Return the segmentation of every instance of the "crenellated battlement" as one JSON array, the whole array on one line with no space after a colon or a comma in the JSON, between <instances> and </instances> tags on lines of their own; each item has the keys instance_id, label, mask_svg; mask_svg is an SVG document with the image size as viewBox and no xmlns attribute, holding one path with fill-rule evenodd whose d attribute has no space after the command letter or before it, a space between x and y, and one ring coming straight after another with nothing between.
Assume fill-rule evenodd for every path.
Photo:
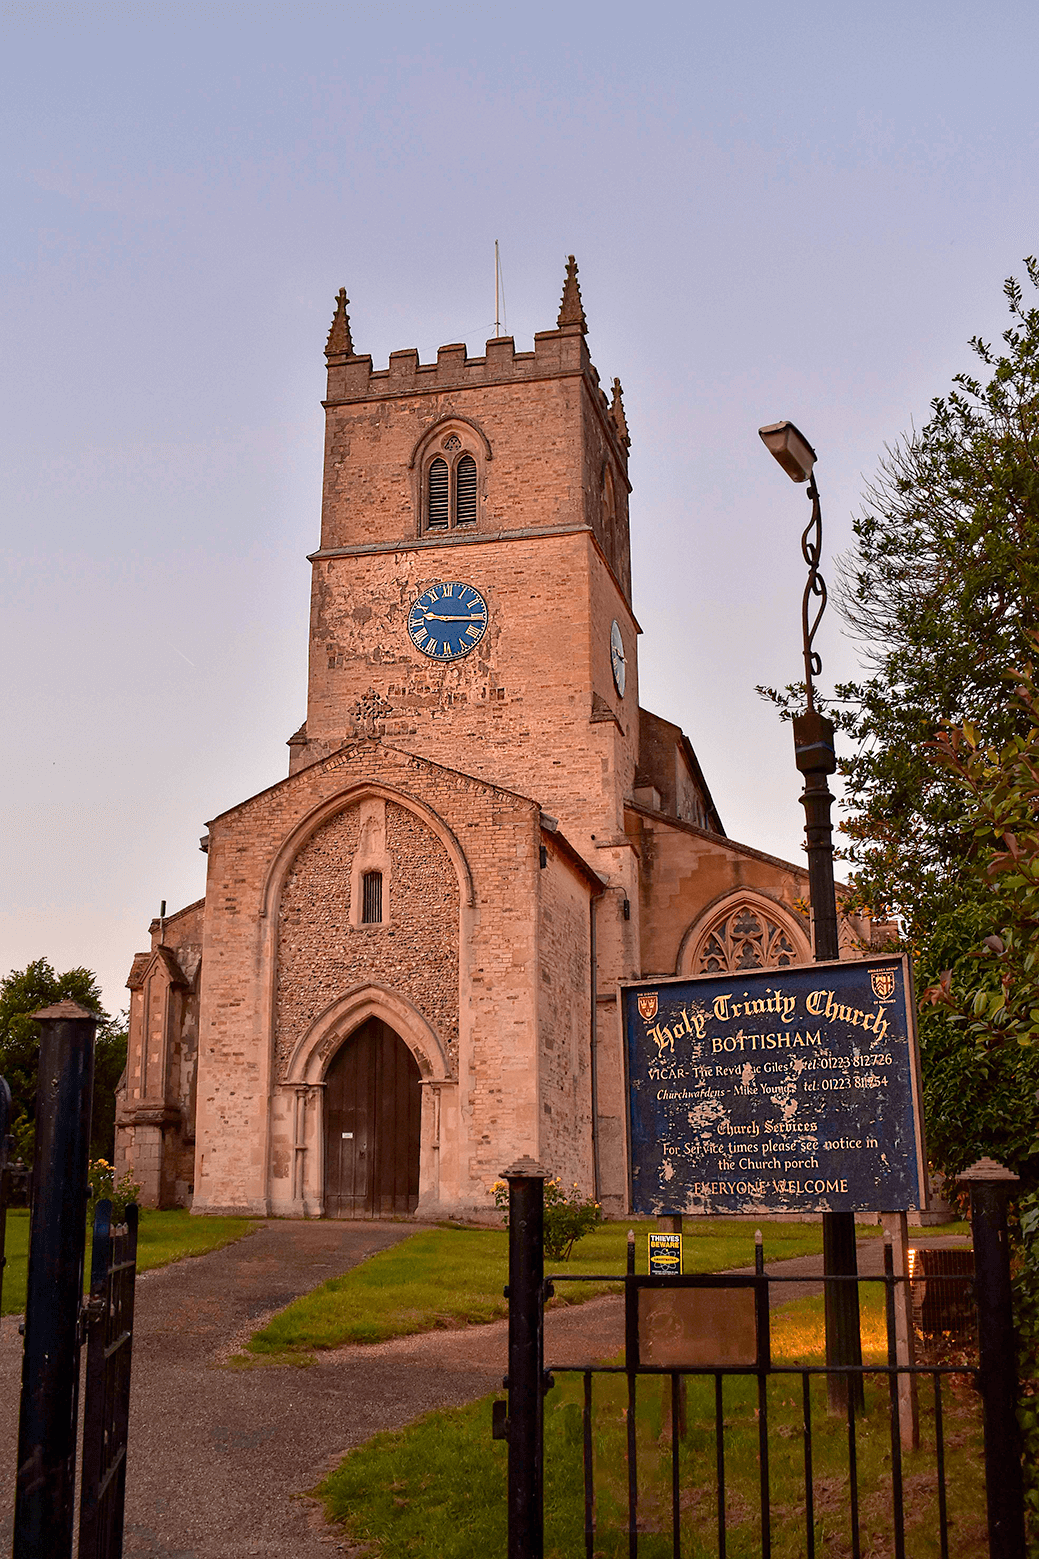
<instances>
[{"instance_id":1,"label":"crenellated battlement","mask_svg":"<svg viewBox=\"0 0 1039 1559\"><path fill-rule=\"evenodd\" d=\"M416 349L403 349L390 354L387 368L374 370L371 355L330 354L328 360L328 401L338 402L459 388L574 374L586 374L600 394L604 408L608 409L608 400L599 387L599 376L590 359L585 341L578 327L571 326L536 334L534 351L516 351L513 337L496 337L487 341L484 355L469 356L465 343L452 343L438 348L436 363L421 363Z\"/></svg>"},{"instance_id":2,"label":"crenellated battlement","mask_svg":"<svg viewBox=\"0 0 1039 1559\"><path fill-rule=\"evenodd\" d=\"M516 351L513 336L502 336L487 340L484 355L469 356L465 343L451 343L438 348L436 363L421 363L416 348L391 352L386 369L374 369L371 355L355 353L346 307L349 301L343 288L338 295L336 311L325 350L328 366L326 408L352 404L575 376L582 377L598 411L616 443L625 465L628 439L618 381L614 379L612 402L601 387L599 375L590 358L585 338L587 329L574 260L570 255L557 328L535 334L533 351Z\"/></svg>"}]
</instances>

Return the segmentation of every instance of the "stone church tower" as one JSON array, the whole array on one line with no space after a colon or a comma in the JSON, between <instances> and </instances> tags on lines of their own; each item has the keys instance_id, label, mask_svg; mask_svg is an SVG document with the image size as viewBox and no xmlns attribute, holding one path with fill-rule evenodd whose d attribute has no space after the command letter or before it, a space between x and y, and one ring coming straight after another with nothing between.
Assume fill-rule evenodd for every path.
<instances>
[{"instance_id":1,"label":"stone church tower","mask_svg":"<svg viewBox=\"0 0 1039 1559\"><path fill-rule=\"evenodd\" d=\"M727 839L691 745L677 726L640 708L628 536L628 435L618 380L607 397L589 357L576 265L570 257L556 328L538 334L529 353L498 337L476 358L461 344L442 347L431 365L402 350L381 370L355 351L342 290L329 337L323 514L313 568L307 720L289 740L289 775L209 823L206 899L151 925L152 948L133 960L130 1055L119 1101L117 1167L132 1167L150 1203L290 1216L445 1215L486 1211L502 1166L526 1153L621 1213L626 1199L619 981L808 961L807 873Z\"/></svg>"}]
</instances>

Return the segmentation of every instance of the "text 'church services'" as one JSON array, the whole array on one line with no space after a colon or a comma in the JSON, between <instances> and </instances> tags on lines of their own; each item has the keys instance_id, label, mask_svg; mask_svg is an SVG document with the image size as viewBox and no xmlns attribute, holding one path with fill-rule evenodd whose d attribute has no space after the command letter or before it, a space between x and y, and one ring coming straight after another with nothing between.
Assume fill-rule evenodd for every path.
<instances>
[{"instance_id":1,"label":"text 'church services'","mask_svg":"<svg viewBox=\"0 0 1039 1559\"><path fill-rule=\"evenodd\" d=\"M619 981L808 962L807 872L728 840L689 741L676 725L639 707L637 633L630 590L628 437L618 380L607 398L588 354L576 267L570 259L556 328L538 334L530 353L499 336L477 358L450 344L428 365L412 350L392 353L387 370L355 352L342 291L328 340L327 424L320 547L314 552L307 717L289 743L289 774L208 824L206 898L151 925L151 950L133 959L129 1059L118 1100L117 1169L133 1169L147 1203L213 1212L335 1217L485 1215L502 1168L527 1154L620 1214L627 1205Z\"/></svg>"}]
</instances>

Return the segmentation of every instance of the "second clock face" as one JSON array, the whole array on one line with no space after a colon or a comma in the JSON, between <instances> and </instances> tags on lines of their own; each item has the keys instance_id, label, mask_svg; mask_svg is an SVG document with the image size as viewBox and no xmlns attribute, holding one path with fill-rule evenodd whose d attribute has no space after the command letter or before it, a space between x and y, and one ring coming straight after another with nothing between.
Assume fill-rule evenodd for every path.
<instances>
[{"instance_id":1,"label":"second clock face","mask_svg":"<svg viewBox=\"0 0 1039 1559\"><path fill-rule=\"evenodd\" d=\"M452 660L462 658L475 648L486 632L488 617L487 603L481 593L473 586L455 581L433 584L412 603L408 616L408 633L414 645L424 654L436 660Z\"/></svg>"},{"instance_id":2,"label":"second clock face","mask_svg":"<svg viewBox=\"0 0 1039 1559\"><path fill-rule=\"evenodd\" d=\"M614 680L619 695L623 697L625 689L626 675L626 659L624 651L623 639L618 622L614 620L611 626L611 662Z\"/></svg>"}]
</instances>

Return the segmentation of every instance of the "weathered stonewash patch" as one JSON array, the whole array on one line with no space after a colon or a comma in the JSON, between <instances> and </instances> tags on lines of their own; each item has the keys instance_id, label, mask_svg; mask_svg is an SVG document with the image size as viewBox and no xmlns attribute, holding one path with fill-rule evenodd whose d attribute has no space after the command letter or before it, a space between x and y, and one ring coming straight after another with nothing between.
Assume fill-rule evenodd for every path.
<instances>
[{"instance_id":1,"label":"weathered stonewash patch","mask_svg":"<svg viewBox=\"0 0 1039 1559\"><path fill-rule=\"evenodd\" d=\"M283 1079L292 1051L314 1021L332 1002L359 983L383 985L407 997L437 1031L454 1068L457 1060L459 979L458 974L459 896L456 870L444 846L416 815L396 803L386 803L386 847L389 864L381 925L350 925L351 873L359 838L359 808L355 804L334 815L317 829L294 860L282 893L279 916L277 954L276 1048L278 1076Z\"/></svg>"}]
</instances>

